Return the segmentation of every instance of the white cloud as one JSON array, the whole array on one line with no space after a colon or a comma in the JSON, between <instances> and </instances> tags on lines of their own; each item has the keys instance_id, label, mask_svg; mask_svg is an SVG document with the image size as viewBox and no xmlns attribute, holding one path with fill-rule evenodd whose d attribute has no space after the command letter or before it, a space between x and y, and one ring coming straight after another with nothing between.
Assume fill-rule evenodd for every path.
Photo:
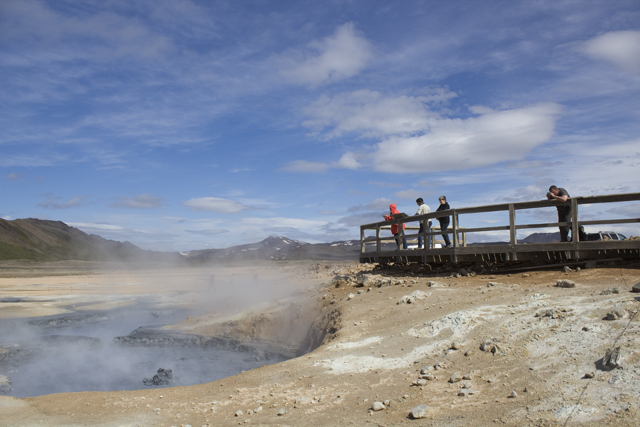
<instances>
[{"instance_id":1,"label":"white cloud","mask_svg":"<svg viewBox=\"0 0 640 427\"><path fill-rule=\"evenodd\" d=\"M554 133L556 117L561 111L560 105L553 103L541 103L520 108L496 110L483 106L469 106L470 117L446 117L449 112L443 104L457 95L445 89L436 89L423 96L385 96L379 92L363 90L339 94L332 98L323 97L309 106L305 111L311 117L302 124L318 132L324 132L326 138L338 137L346 133L352 133L365 138L375 138L379 140L371 153L346 152L338 162L322 165L323 171L326 167L355 169L368 162L378 171L393 173L431 172L472 169L502 162L522 160L534 148L548 141Z\"/></svg>"},{"instance_id":2,"label":"white cloud","mask_svg":"<svg viewBox=\"0 0 640 427\"><path fill-rule=\"evenodd\" d=\"M307 51L290 51L278 58L280 63L282 75L293 83L317 85L328 81L333 82L356 75L365 67L372 55L372 48L369 42L357 31L353 23L346 23L337 29L334 35L309 43Z\"/></svg>"},{"instance_id":3,"label":"white cloud","mask_svg":"<svg viewBox=\"0 0 640 427\"><path fill-rule=\"evenodd\" d=\"M608 61L625 71L635 73L640 73L640 31L614 31L596 37L584 43L582 47L583 52L594 58Z\"/></svg>"},{"instance_id":4,"label":"white cloud","mask_svg":"<svg viewBox=\"0 0 640 427\"><path fill-rule=\"evenodd\" d=\"M235 201L221 198L207 197L203 198L190 199L182 204L194 211L206 211L224 213L236 213L246 209L250 209L251 207Z\"/></svg>"},{"instance_id":5,"label":"white cloud","mask_svg":"<svg viewBox=\"0 0 640 427\"><path fill-rule=\"evenodd\" d=\"M453 170L462 170L483 167L501 162L519 160L523 158L534 148L547 142L554 133L555 117L560 111L560 106L552 103L543 103L523 108L499 111L487 111L478 116L464 119L440 119L433 122L428 132L423 135L412 137L392 136L377 144L372 160L375 170L391 173L430 172Z\"/></svg>"},{"instance_id":6,"label":"white cloud","mask_svg":"<svg viewBox=\"0 0 640 427\"><path fill-rule=\"evenodd\" d=\"M109 206L114 207L121 208L142 209L150 209L159 207L163 205L163 199L157 196L153 196L149 194L142 194L137 196L131 197L127 197L119 196L115 202Z\"/></svg>"},{"instance_id":7,"label":"white cloud","mask_svg":"<svg viewBox=\"0 0 640 427\"><path fill-rule=\"evenodd\" d=\"M431 94L423 96L385 96L378 91L362 90L339 94L332 97L323 96L303 111L312 118L303 122L303 126L319 131L326 128L332 128L326 137L335 137L346 133L355 132L364 137L380 137L391 134L398 135L411 135L428 130L431 122L440 117L440 114L433 111L427 105L434 102L440 103L456 96L453 92L440 88L433 89Z\"/></svg>"},{"instance_id":8,"label":"white cloud","mask_svg":"<svg viewBox=\"0 0 640 427\"><path fill-rule=\"evenodd\" d=\"M354 170L362 166L355 158L354 153L347 153L342 156L338 162L332 163L332 166L336 168L346 169L350 169Z\"/></svg>"}]
</instances>

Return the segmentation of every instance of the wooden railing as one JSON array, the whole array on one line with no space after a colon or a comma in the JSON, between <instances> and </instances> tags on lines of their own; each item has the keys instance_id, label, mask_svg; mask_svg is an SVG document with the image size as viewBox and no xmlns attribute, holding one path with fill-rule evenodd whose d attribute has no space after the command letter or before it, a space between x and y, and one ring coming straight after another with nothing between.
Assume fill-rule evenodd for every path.
<instances>
[{"instance_id":1,"label":"wooden railing","mask_svg":"<svg viewBox=\"0 0 640 427\"><path fill-rule=\"evenodd\" d=\"M571 230L571 242L562 243L562 248L568 250L579 249L583 246L599 242L579 241L579 227L583 226L640 223L640 218L587 220L579 221L579 206L586 205L640 201L640 193L626 193L612 195L581 197L573 197L565 202L550 200L510 203L472 207L458 208L421 215L363 225L360 228L361 254L371 254L384 252L382 246L383 242L397 242L393 236L381 237L381 230L387 229L391 224L399 224L399 242L404 238L416 238L421 235L424 241L428 243L428 237L432 235L432 241L441 234L439 230L426 231L426 226L422 234L408 234L402 230L402 224L406 224L409 231L417 230L420 223L424 224L429 220L437 224L437 217L449 216L451 225L447 230L452 237L453 250L462 249L460 234L464 231L465 236L462 240L466 241L466 235L470 233L504 231L509 231L509 241L508 245L515 254L519 248L526 245L518 244L516 230L569 226ZM516 219L516 212L520 210L548 208L559 206L571 206L571 222L562 222L527 224L517 224ZM460 228L460 215L501 212L508 212L508 225L486 227ZM620 247L635 247L640 246L640 241L635 240L630 244L624 244ZM367 231L375 231L375 236L366 236ZM401 243L395 252L404 252ZM367 245L375 247L373 251L367 251ZM430 252L434 251L433 247L421 251ZM442 249L434 249L441 252Z\"/></svg>"}]
</instances>

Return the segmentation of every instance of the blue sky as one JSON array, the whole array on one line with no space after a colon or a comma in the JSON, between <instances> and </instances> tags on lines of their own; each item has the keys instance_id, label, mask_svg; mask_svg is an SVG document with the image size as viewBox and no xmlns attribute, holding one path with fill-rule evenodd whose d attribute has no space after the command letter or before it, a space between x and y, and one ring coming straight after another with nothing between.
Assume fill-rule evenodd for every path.
<instances>
[{"instance_id":1,"label":"blue sky","mask_svg":"<svg viewBox=\"0 0 640 427\"><path fill-rule=\"evenodd\" d=\"M390 202L411 215L416 210L415 199L420 196L435 210L438 196L446 194L452 207L543 199L549 185L556 183L575 197L640 191L637 168L640 163L640 1L625 1L330 1L61 1L3 0L0 4L0 217L7 219L31 217L63 221L86 232L156 250L185 251L256 242L272 234L310 242L325 242L359 237L359 224L380 221ZM636 202L602 212L593 207L587 217L640 217L640 206ZM552 208L531 220L554 221ZM616 230L637 235L637 227L617 226Z\"/></svg>"}]
</instances>

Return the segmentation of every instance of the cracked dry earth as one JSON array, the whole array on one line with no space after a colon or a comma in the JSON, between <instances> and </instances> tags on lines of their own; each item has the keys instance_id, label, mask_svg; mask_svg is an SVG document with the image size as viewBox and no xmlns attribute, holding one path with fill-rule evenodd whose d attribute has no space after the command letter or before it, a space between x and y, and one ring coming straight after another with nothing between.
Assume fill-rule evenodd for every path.
<instances>
[{"instance_id":1,"label":"cracked dry earth","mask_svg":"<svg viewBox=\"0 0 640 427\"><path fill-rule=\"evenodd\" d=\"M536 271L507 275L464 277L421 276L394 274L391 286L376 287L328 286L333 274L353 274L373 267L341 264L319 275L307 274L308 279L298 278L305 292L337 315L337 331L312 353L210 383L186 387L112 392L90 392L51 395L21 399L0 397L0 424L6 426L220 426L243 425L268 426L398 426L479 426L492 425L525 426L603 425L640 426L640 335L639 294L630 292L633 285L640 281L639 265L572 271ZM621 349L620 369L602 370L602 360L606 350L615 345ZM410 411L418 405L428 405L425 418L410 419ZM577 283L575 288L555 287L557 279L569 279ZM624 309L622 319L603 320L613 309ZM401 297L420 291L410 304Z\"/></svg>"}]
</instances>

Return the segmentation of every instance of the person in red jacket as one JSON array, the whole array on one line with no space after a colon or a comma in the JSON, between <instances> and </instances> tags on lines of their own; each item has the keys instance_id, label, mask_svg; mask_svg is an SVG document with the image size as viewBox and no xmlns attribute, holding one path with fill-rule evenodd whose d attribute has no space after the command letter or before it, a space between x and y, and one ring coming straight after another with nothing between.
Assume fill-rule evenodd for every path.
<instances>
[{"instance_id":1,"label":"person in red jacket","mask_svg":"<svg viewBox=\"0 0 640 427\"><path fill-rule=\"evenodd\" d=\"M395 204L389 204L390 211L390 215L382 215L387 221L395 219L392 216L392 215L401 213L397 209ZM396 237L396 240L399 250L400 246L399 235L398 231L399 229L398 224L391 224L391 230L392 234ZM403 236L403 249L407 250L407 243L405 238ZM403 232L404 235L405 225L403 222L402 226Z\"/></svg>"}]
</instances>

